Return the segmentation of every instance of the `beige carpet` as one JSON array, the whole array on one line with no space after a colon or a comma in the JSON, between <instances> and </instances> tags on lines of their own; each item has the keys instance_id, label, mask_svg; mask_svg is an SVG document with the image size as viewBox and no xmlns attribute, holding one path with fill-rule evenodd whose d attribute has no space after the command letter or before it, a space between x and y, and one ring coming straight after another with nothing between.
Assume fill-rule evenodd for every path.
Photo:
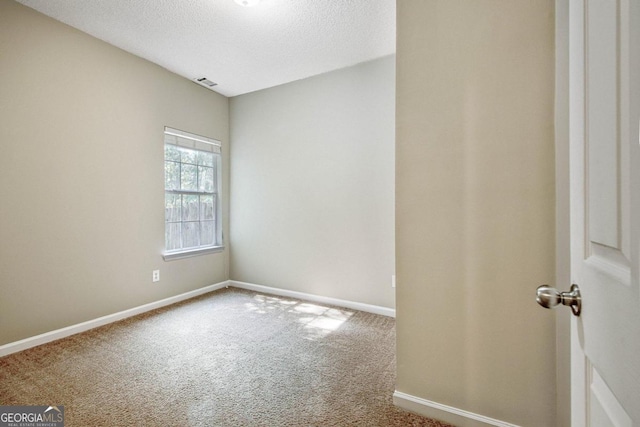
<instances>
[{"instance_id":1,"label":"beige carpet","mask_svg":"<svg viewBox=\"0 0 640 427\"><path fill-rule=\"evenodd\" d=\"M395 326L393 318L230 288L222 290L22 352L0 358L0 405L65 405L66 426L426 426L440 427L444 425L393 407Z\"/></svg>"}]
</instances>

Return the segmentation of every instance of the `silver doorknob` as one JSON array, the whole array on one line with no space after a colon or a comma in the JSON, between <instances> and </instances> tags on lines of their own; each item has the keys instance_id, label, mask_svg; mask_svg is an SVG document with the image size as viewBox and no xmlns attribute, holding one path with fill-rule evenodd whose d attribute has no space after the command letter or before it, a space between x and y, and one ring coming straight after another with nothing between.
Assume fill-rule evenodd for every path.
<instances>
[{"instance_id":1,"label":"silver doorknob","mask_svg":"<svg viewBox=\"0 0 640 427\"><path fill-rule=\"evenodd\" d=\"M570 306L574 315L579 316L581 311L581 294L578 285L574 284L571 287L569 292L560 292L556 289L547 285L538 286L536 294L536 300L541 307L550 308L554 308L560 304Z\"/></svg>"}]
</instances>

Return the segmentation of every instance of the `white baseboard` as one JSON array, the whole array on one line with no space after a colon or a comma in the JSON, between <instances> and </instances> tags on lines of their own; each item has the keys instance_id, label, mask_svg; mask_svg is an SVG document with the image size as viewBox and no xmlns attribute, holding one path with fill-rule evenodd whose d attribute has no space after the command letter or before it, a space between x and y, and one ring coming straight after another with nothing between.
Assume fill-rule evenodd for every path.
<instances>
[{"instance_id":1,"label":"white baseboard","mask_svg":"<svg viewBox=\"0 0 640 427\"><path fill-rule=\"evenodd\" d=\"M271 287L238 281L230 280L230 286L260 292L310 301L342 307L382 315L389 317L395 317L395 309L351 301L322 296L300 292Z\"/></svg>"},{"instance_id":2,"label":"white baseboard","mask_svg":"<svg viewBox=\"0 0 640 427\"><path fill-rule=\"evenodd\" d=\"M395 310L389 308L309 294L242 282L228 280L178 295L91 320L52 331L0 346L0 357L21 351L95 328L146 312L182 301L229 286L283 296L306 300L343 307L387 316L395 318Z\"/></svg>"},{"instance_id":3,"label":"white baseboard","mask_svg":"<svg viewBox=\"0 0 640 427\"><path fill-rule=\"evenodd\" d=\"M427 400L401 392L395 391L393 395L393 401L395 405L401 408L429 418L435 419L460 427L518 427L516 425L477 414L449 406Z\"/></svg>"},{"instance_id":4,"label":"white baseboard","mask_svg":"<svg viewBox=\"0 0 640 427\"><path fill-rule=\"evenodd\" d=\"M225 281L178 295L105 316L74 325L63 328L0 346L0 357L4 356L66 337L133 316L182 301L229 286L229 281Z\"/></svg>"}]
</instances>

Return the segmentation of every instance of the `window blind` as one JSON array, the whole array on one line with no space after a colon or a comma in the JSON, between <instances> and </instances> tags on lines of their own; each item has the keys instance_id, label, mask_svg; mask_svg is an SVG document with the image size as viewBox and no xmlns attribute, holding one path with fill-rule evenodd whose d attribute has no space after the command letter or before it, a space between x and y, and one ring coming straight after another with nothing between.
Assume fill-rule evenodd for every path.
<instances>
[{"instance_id":1,"label":"window blind","mask_svg":"<svg viewBox=\"0 0 640 427\"><path fill-rule=\"evenodd\" d=\"M196 150L220 154L221 150L221 144L219 141L206 137L171 128L166 127L164 132L165 136L164 142L170 144Z\"/></svg>"}]
</instances>

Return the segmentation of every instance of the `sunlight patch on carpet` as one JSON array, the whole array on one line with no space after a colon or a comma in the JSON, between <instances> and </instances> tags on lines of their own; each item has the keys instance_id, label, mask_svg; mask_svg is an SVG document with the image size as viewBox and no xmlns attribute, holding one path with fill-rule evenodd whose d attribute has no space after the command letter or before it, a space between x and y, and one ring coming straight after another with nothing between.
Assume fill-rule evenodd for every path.
<instances>
[{"instance_id":1,"label":"sunlight patch on carpet","mask_svg":"<svg viewBox=\"0 0 640 427\"><path fill-rule=\"evenodd\" d=\"M353 315L353 311L349 311L308 302L304 302L260 294L256 294L251 301L243 305L250 311L260 314L265 314L278 310L298 316L297 322L304 325L305 339L313 341L325 337L339 328Z\"/></svg>"},{"instance_id":2,"label":"sunlight patch on carpet","mask_svg":"<svg viewBox=\"0 0 640 427\"><path fill-rule=\"evenodd\" d=\"M303 313L307 316L298 319L298 322L303 323L307 334L305 337L306 339L315 340L326 336L341 327L353 314L352 312L331 308L309 303L303 303L296 305L291 311Z\"/></svg>"}]
</instances>

